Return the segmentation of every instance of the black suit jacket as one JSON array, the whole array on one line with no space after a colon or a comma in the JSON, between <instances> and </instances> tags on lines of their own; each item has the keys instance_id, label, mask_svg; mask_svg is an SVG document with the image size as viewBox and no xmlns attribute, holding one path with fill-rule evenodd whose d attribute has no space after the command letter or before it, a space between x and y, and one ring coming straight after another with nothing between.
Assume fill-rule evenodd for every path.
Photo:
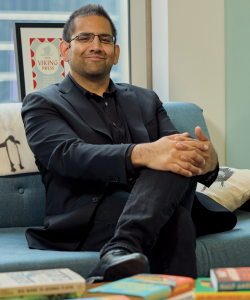
<instances>
[{"instance_id":1,"label":"black suit jacket","mask_svg":"<svg viewBox=\"0 0 250 300\"><path fill-rule=\"evenodd\" d=\"M50 86L26 96L23 102L22 114L28 143L35 156L38 167L42 175L42 179L46 189L46 216L44 222L44 229L28 229L26 233L29 247L41 249L70 250L76 250L83 238L92 215L110 182L118 182L122 184L127 184L125 157L129 144L119 145L115 144L109 131L91 103L85 97L67 75L61 83ZM123 112L134 143L145 143L156 140L160 137L177 133L158 97L153 91L126 84L117 84L116 100ZM204 182L201 176L200 181L208 186L216 179L212 178L209 182Z\"/></svg>"}]
</instances>

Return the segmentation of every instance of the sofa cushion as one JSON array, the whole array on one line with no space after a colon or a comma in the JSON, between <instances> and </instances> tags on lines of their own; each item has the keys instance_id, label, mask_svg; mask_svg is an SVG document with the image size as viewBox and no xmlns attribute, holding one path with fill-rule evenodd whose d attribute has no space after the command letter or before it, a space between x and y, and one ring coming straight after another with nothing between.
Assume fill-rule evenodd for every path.
<instances>
[{"instance_id":1,"label":"sofa cushion","mask_svg":"<svg viewBox=\"0 0 250 300\"><path fill-rule=\"evenodd\" d=\"M208 188L202 184L198 183L196 191L204 194L208 196L220 204L228 209L228 210L233 211L241 206L248 200L250 200L250 170L246 169L238 169L226 167L219 167L219 173L217 178L215 182Z\"/></svg>"},{"instance_id":2,"label":"sofa cushion","mask_svg":"<svg viewBox=\"0 0 250 300\"><path fill-rule=\"evenodd\" d=\"M44 186L42 182L40 173L31 173L29 174L22 174L7 176L0 177L0 228L7 227L11 227L34 226L43 225L43 222L45 214L45 190Z\"/></svg>"},{"instance_id":3,"label":"sofa cushion","mask_svg":"<svg viewBox=\"0 0 250 300\"><path fill-rule=\"evenodd\" d=\"M0 131L0 176L17 174L20 173L25 173L38 172L38 169L35 163L34 155L30 149L28 145L22 120L21 115L21 111L22 103L5 103L0 105L0 118L1 122Z\"/></svg>"},{"instance_id":4,"label":"sofa cushion","mask_svg":"<svg viewBox=\"0 0 250 300\"><path fill-rule=\"evenodd\" d=\"M96 264L99 259L99 252L80 252L54 251L30 249L29 250L25 236L25 230L28 228L20 228L4 228L0 229L0 239L1 243L0 252L0 258L1 272L13 271L32 270L50 268L61 268L66 267L71 269L86 278L92 267ZM230 231L221 233L202 236L197 239L197 245L196 249L198 273L198 277L208 277L210 268L225 267L229 267L250 266L250 258L249 254L250 250L250 212L236 211L238 223L234 229Z\"/></svg>"},{"instance_id":5,"label":"sofa cushion","mask_svg":"<svg viewBox=\"0 0 250 300\"><path fill-rule=\"evenodd\" d=\"M1 244L0 251L0 260L1 272L21 271L28 270L59 268L68 268L76 272L85 278L87 277L90 271L99 259L99 252L78 252L56 251L29 249L25 236L26 228L15 227L17 228L0 228L0 235Z\"/></svg>"},{"instance_id":6,"label":"sofa cushion","mask_svg":"<svg viewBox=\"0 0 250 300\"><path fill-rule=\"evenodd\" d=\"M198 277L209 277L209 268L228 267L233 267L250 266L250 230L249 232L250 224L250 212L244 212L236 209L235 213L237 217L238 222L234 229L230 231L202 236L197 239L197 244L196 253L197 257Z\"/></svg>"}]
</instances>

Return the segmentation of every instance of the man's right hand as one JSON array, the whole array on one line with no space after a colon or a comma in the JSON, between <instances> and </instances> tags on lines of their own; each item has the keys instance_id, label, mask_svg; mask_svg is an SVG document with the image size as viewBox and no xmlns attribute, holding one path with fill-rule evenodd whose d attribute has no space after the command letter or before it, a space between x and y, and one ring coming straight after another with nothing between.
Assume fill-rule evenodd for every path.
<instances>
[{"instance_id":1,"label":"man's right hand","mask_svg":"<svg viewBox=\"0 0 250 300\"><path fill-rule=\"evenodd\" d=\"M188 177L199 175L202 173L201 166L205 163L203 150L206 150L204 144L194 139L192 145L187 145L183 151L177 144L180 143L174 139L180 135L173 135L171 136L165 136L154 142L145 144L139 144L134 147L131 154L131 159L132 163L135 168L143 166L153 169L158 170L165 171L169 171ZM180 158L184 155L189 158L192 163L184 161ZM181 135L187 137L189 133L185 133Z\"/></svg>"}]
</instances>

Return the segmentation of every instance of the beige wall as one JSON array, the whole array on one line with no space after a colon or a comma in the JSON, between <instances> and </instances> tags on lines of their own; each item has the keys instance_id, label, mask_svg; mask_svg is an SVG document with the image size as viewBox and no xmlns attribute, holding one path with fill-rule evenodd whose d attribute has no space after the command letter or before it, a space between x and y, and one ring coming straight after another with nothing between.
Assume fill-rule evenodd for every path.
<instances>
[{"instance_id":1,"label":"beige wall","mask_svg":"<svg viewBox=\"0 0 250 300\"><path fill-rule=\"evenodd\" d=\"M151 0L130 0L130 25L131 47L131 84L139 86L145 88L152 89L152 63L151 30Z\"/></svg>"},{"instance_id":2,"label":"beige wall","mask_svg":"<svg viewBox=\"0 0 250 300\"><path fill-rule=\"evenodd\" d=\"M220 165L225 165L225 72L224 29L224 0L168 0L169 34L169 100L171 101L195 103L203 109L204 114L213 144L218 153L219 157Z\"/></svg>"}]
</instances>

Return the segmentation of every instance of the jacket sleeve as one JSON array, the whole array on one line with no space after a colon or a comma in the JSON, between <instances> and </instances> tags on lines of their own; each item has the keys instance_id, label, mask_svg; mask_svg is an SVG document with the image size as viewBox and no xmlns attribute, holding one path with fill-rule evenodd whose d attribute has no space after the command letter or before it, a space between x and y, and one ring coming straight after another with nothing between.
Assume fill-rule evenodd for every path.
<instances>
[{"instance_id":1,"label":"jacket sleeve","mask_svg":"<svg viewBox=\"0 0 250 300\"><path fill-rule=\"evenodd\" d=\"M166 111L162 105L162 103L159 99L157 95L156 94L157 104L158 108L156 114L158 124L159 132L159 138L170 135L174 134L179 133L172 123L171 122L170 118L168 116ZM216 167L213 171L203 175L197 176L198 181L208 187L215 181L218 175L219 169L219 162L218 162Z\"/></svg>"},{"instance_id":2,"label":"jacket sleeve","mask_svg":"<svg viewBox=\"0 0 250 300\"><path fill-rule=\"evenodd\" d=\"M62 116L52 103L44 96L37 92L27 95L23 102L22 115L28 143L35 156L43 165L46 169L55 171L62 176L67 177L109 182L118 182L122 184L127 184L127 178L125 160L127 150L131 144L118 145L110 144L99 145L86 143L83 139L81 139Z\"/></svg>"}]
</instances>

